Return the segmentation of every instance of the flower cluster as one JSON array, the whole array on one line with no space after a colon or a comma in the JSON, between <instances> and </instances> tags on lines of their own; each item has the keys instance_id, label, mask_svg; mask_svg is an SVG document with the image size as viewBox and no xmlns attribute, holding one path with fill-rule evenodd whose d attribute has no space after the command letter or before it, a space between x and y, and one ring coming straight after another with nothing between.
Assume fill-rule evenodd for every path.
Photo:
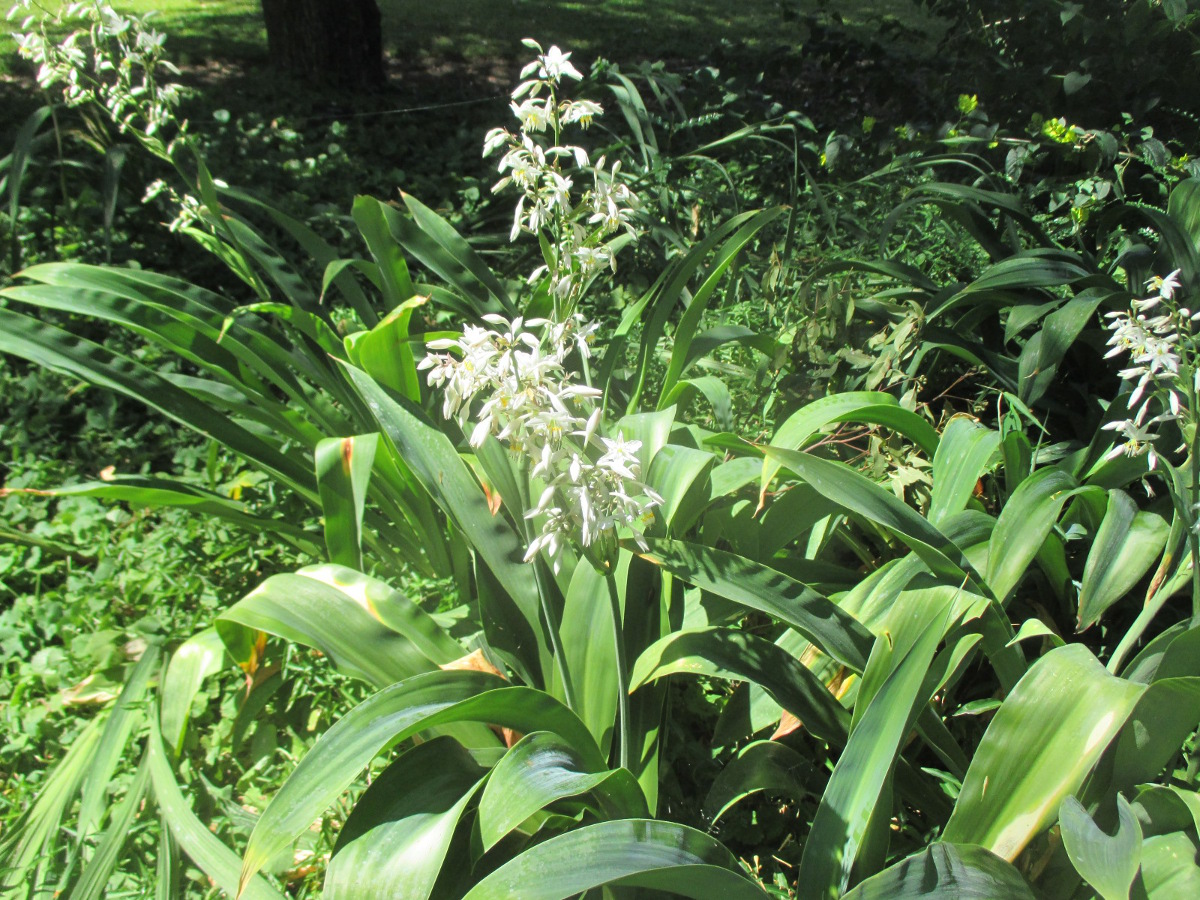
<instances>
[{"instance_id":1,"label":"flower cluster","mask_svg":"<svg viewBox=\"0 0 1200 900\"><path fill-rule=\"evenodd\" d=\"M105 110L123 133L128 131L161 156L169 151L156 136L163 126L175 121L174 110L181 96L178 84L158 82L159 71L178 73L163 57L165 36L148 25L149 16L141 17L116 12L105 0L88 0L66 4L51 23L29 14L34 0L18 0L8 13L10 20L26 12L16 39L20 56L38 65L37 78L40 87L62 86L65 101L70 107L95 102ZM51 29L55 34L72 25L77 26L63 37L50 37Z\"/></svg>"},{"instance_id":2,"label":"flower cluster","mask_svg":"<svg viewBox=\"0 0 1200 900\"><path fill-rule=\"evenodd\" d=\"M545 549L555 564L566 540L577 539L590 559L602 565L612 559L618 526L627 526L640 543L642 530L654 518L651 509L663 500L639 480L638 441L627 441L620 432L614 441L597 435L602 410L595 408L586 419L578 413L584 403L596 400L601 392L573 381L563 363L576 351L586 359L595 327L576 314L560 322L546 319L508 320L494 314L483 317L495 330L469 325L460 338L430 341L430 349L455 352L430 353L418 365L429 371L427 383L443 391L443 414L465 425L473 414L476 418L468 442L478 448L492 434L527 460L530 474L546 485L536 506L525 518L545 517L541 533L529 544L526 562ZM588 449L604 451L593 463L588 455ZM472 401L483 398L477 410Z\"/></svg>"},{"instance_id":3,"label":"flower cluster","mask_svg":"<svg viewBox=\"0 0 1200 900\"><path fill-rule=\"evenodd\" d=\"M618 230L636 239L631 219L639 204L636 194L620 180L619 161L607 169L603 156L590 169L590 186L579 198L575 198L576 180L562 168L564 161L573 162L581 174L589 168L589 156L581 146L562 143L564 127L575 125L584 130L604 111L597 102L559 98L563 79L580 80L582 76L570 61L570 55L553 46L545 53L537 43L528 39L525 44L538 52L538 57L521 71L522 81L512 94L511 110L521 126L516 134L504 128L495 128L485 137L484 156L504 150L497 167L502 177L493 187L494 193L514 185L523 192L516 206L510 240L515 240L523 232L549 235L553 254L547 265L531 274L531 282L546 277L558 309L569 312L593 276L606 267L615 270L615 250L610 239ZM543 134L551 139L545 146Z\"/></svg>"},{"instance_id":4,"label":"flower cluster","mask_svg":"<svg viewBox=\"0 0 1200 900\"><path fill-rule=\"evenodd\" d=\"M1119 432L1125 441L1109 451L1105 458L1110 459L1123 454L1131 457L1148 454L1149 469L1156 468L1158 456L1153 443L1159 437L1151 430L1155 424L1180 418L1186 408L1181 393L1180 377L1190 368L1192 384L1181 386L1191 397L1200 391L1200 370L1187 364L1179 355L1191 348L1191 326L1200 316L1175 303L1175 293L1179 287L1179 269L1164 277L1154 277L1146 284L1152 294L1146 298L1133 300L1130 310L1107 313L1108 329L1113 332L1108 342L1110 348L1105 359L1128 353L1131 364L1120 371L1121 378L1135 383L1128 401L1128 410L1138 409L1132 417L1107 423L1102 428ZM1157 400L1161 410L1158 415L1150 416L1152 404Z\"/></svg>"},{"instance_id":5,"label":"flower cluster","mask_svg":"<svg viewBox=\"0 0 1200 900\"><path fill-rule=\"evenodd\" d=\"M521 124L518 135L499 127L486 135L484 155L504 149L496 192L513 185L520 189L511 240L528 231L546 239L547 264L533 273L529 283L544 282L554 301L553 317L508 320L494 314L483 318L492 328L467 326L460 338L430 341L430 353L419 364L431 386L443 390L443 414L470 428L469 443L476 448L493 435L525 460L530 475L545 486L527 520L542 519L541 533L531 540L525 558L528 562L545 550L556 566L566 542L578 542L585 556L601 569L610 566L615 556L618 528L628 528L639 543L662 498L640 481L638 441L600 436L600 392L575 379L566 362L576 353L585 366L597 326L573 310L584 289L600 268L615 268L615 248L608 238L619 229L634 234L630 221L638 198L619 179L619 163L606 170L601 159L591 171L592 187L578 200L572 193L577 175L590 165L585 149L561 143L563 128L571 124L584 128L603 111L596 102L559 99L562 80L582 78L566 52L525 41L539 56L522 71L523 81L513 93L512 111ZM552 144L543 147L541 134L552 134ZM575 176L564 168L564 161L576 165Z\"/></svg>"}]
</instances>

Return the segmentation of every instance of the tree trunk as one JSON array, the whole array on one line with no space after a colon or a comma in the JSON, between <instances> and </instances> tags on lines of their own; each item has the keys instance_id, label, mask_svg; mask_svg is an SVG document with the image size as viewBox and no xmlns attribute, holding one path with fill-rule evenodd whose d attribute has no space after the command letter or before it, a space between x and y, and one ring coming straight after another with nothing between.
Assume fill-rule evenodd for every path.
<instances>
[{"instance_id":1,"label":"tree trunk","mask_svg":"<svg viewBox=\"0 0 1200 900\"><path fill-rule=\"evenodd\" d=\"M262 0L262 10L267 33L269 57L275 66L310 81L345 88L359 88L381 85L385 79L382 51L381 15L376 0Z\"/></svg>"}]
</instances>

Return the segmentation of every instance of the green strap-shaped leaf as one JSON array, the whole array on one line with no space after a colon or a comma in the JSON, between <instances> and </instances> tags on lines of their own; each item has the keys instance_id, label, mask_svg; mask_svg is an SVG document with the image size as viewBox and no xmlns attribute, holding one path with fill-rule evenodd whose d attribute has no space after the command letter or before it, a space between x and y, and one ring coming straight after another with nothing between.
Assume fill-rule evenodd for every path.
<instances>
[{"instance_id":1,"label":"green strap-shaped leaf","mask_svg":"<svg viewBox=\"0 0 1200 900\"><path fill-rule=\"evenodd\" d=\"M636 780L627 769L593 770L571 745L553 733L536 732L521 738L493 769L479 802L479 827L484 849L488 850L528 818L557 800L588 794L595 795L593 805L607 818L647 817L646 801Z\"/></svg>"},{"instance_id":2,"label":"green strap-shaped leaf","mask_svg":"<svg viewBox=\"0 0 1200 900\"><path fill-rule=\"evenodd\" d=\"M363 371L347 367L347 373L369 407L396 454L402 458L441 509L454 521L504 590L491 595L491 609L484 616L484 621L495 625L488 632L489 643L514 655L536 677L548 662L549 654L538 602L538 591L532 567L522 562L525 544L504 517L492 515L482 489L447 437L429 424L406 401L394 399Z\"/></svg>"},{"instance_id":3,"label":"green strap-shaped leaf","mask_svg":"<svg viewBox=\"0 0 1200 900\"><path fill-rule=\"evenodd\" d=\"M326 896L346 900L373 900L380 897L407 898L425 900L430 897L463 812L482 784L486 771L474 762L468 752L452 738L439 737L410 749L373 780L342 828L326 873L323 891Z\"/></svg>"},{"instance_id":4,"label":"green strap-shaped leaf","mask_svg":"<svg viewBox=\"0 0 1200 900\"><path fill-rule=\"evenodd\" d=\"M858 514L893 533L916 553L929 569L948 583L959 584L974 582L979 592L986 594L986 585L961 550L935 526L884 488L842 463L823 459L806 453L766 446L767 457L790 469L824 496L848 511Z\"/></svg>"},{"instance_id":5,"label":"green strap-shaped leaf","mask_svg":"<svg viewBox=\"0 0 1200 900\"><path fill-rule=\"evenodd\" d=\"M110 501L126 502L136 507L167 507L180 508L225 520L254 532L272 532L281 536L306 553L319 552L319 546L313 539L313 534L294 524L255 515L242 503L190 483L164 478L134 475L130 476L117 476L111 481L82 482L35 493L56 496L88 496Z\"/></svg>"},{"instance_id":6,"label":"green strap-shaped leaf","mask_svg":"<svg viewBox=\"0 0 1200 900\"><path fill-rule=\"evenodd\" d=\"M527 733L539 730L554 731L571 744L591 766L603 767L605 761L585 725L570 711L548 695L525 687L507 687L500 677L481 672L458 670L426 673L385 688L354 708L334 725L318 741L283 784L256 824L245 851L242 876L243 884L276 854L285 848L344 792L378 753L419 732L439 725L457 722L481 722L503 726Z\"/></svg>"},{"instance_id":7,"label":"green strap-shaped leaf","mask_svg":"<svg viewBox=\"0 0 1200 900\"><path fill-rule=\"evenodd\" d=\"M704 312L714 291L741 251L757 233L781 215L784 207L775 207L758 212L743 225L721 246L701 285L696 289L676 328L667 370L663 379L658 408L670 405L669 395L681 377L689 356L691 345L699 329Z\"/></svg>"},{"instance_id":8,"label":"green strap-shaped leaf","mask_svg":"<svg viewBox=\"0 0 1200 900\"><path fill-rule=\"evenodd\" d=\"M94 851L84 867L79 879L68 895L68 900L99 900L104 896L110 878L116 867L121 851L131 836L131 828L141 809L150 781L149 757L145 755L139 765L133 780L122 799L112 810L108 825Z\"/></svg>"},{"instance_id":9,"label":"green strap-shaped leaf","mask_svg":"<svg viewBox=\"0 0 1200 900\"><path fill-rule=\"evenodd\" d=\"M1114 291L1098 288L1085 290L1046 317L1041 330L1026 342L1018 361L1019 400L1030 404L1041 398L1050 387L1058 373L1058 368L1067 351L1087 325L1094 322L1097 309Z\"/></svg>"},{"instance_id":10,"label":"green strap-shaped leaf","mask_svg":"<svg viewBox=\"0 0 1200 900\"><path fill-rule=\"evenodd\" d=\"M886 424L908 435L930 456L934 455L939 442L938 434L927 422L901 408L895 398L883 392L840 392L813 401L790 415L777 430L770 443L771 447L793 450L802 449L820 430L833 423L852 421L872 421L886 410L907 415ZM763 462L760 491L760 506L771 481L785 463L769 455ZM869 413L871 418L863 418L864 413Z\"/></svg>"},{"instance_id":11,"label":"green strap-shaped leaf","mask_svg":"<svg viewBox=\"0 0 1200 900\"><path fill-rule=\"evenodd\" d=\"M54 855L54 845L62 828L64 815L72 803L89 769L92 755L100 739L104 719L100 716L89 722L77 736L64 756L45 778L44 784L33 802L0 838L0 896L21 898L42 897L35 869Z\"/></svg>"},{"instance_id":12,"label":"green strap-shaped leaf","mask_svg":"<svg viewBox=\"0 0 1200 900\"><path fill-rule=\"evenodd\" d=\"M252 900L284 900L284 896L272 888L260 876L246 877L239 881L239 862L236 854L226 846L205 826L191 809L184 797L169 763L156 722L151 715L151 728L148 740L148 759L155 800L171 833L185 854L227 895Z\"/></svg>"},{"instance_id":13,"label":"green strap-shaped leaf","mask_svg":"<svg viewBox=\"0 0 1200 900\"><path fill-rule=\"evenodd\" d=\"M465 895L464 900L563 900L606 884L636 884L699 900L718 898L732 900L763 900L767 895L743 872L731 854L715 839L688 827L664 821L637 819L622 819L579 828L528 849L480 881Z\"/></svg>"},{"instance_id":14,"label":"green strap-shaped leaf","mask_svg":"<svg viewBox=\"0 0 1200 900\"><path fill-rule=\"evenodd\" d=\"M811 761L786 745L772 740L754 742L741 749L738 753L722 770L713 783L703 805L703 817L709 823L714 823L737 802L753 793L764 792L799 802L809 794L806 784L815 773Z\"/></svg>"},{"instance_id":15,"label":"green strap-shaped leaf","mask_svg":"<svg viewBox=\"0 0 1200 900\"><path fill-rule=\"evenodd\" d=\"M512 312L514 306L502 284L469 244L450 224L412 196L402 192L401 197L411 217L407 219L397 211L385 205L380 206L389 228L398 242L420 262L474 303L476 315L492 312Z\"/></svg>"},{"instance_id":16,"label":"green strap-shaped leaf","mask_svg":"<svg viewBox=\"0 0 1200 900\"><path fill-rule=\"evenodd\" d=\"M638 554L683 581L744 606L767 614L797 630L826 653L857 672L864 670L874 639L873 635L852 616L821 595L778 571L731 553L680 541L648 540L649 550Z\"/></svg>"},{"instance_id":17,"label":"green strap-shaped leaf","mask_svg":"<svg viewBox=\"0 0 1200 900\"><path fill-rule=\"evenodd\" d=\"M1001 511L989 542L987 581L995 595L1003 602L1015 590L1057 520L1064 504L1075 494L1078 484L1074 477L1063 469L1051 466L1039 470L1021 482Z\"/></svg>"},{"instance_id":18,"label":"green strap-shaped leaf","mask_svg":"<svg viewBox=\"0 0 1200 900\"><path fill-rule=\"evenodd\" d=\"M455 641L446 642L433 636L439 629L430 619L410 613L411 602L395 591L385 595L369 590L370 582L350 570L330 566L270 577L217 619L217 630L233 653L244 644L235 626L275 635L319 650L344 672L379 687L425 672L463 655ZM407 614L429 639L417 644L383 618L395 606L397 618ZM238 659L239 664L247 664L250 659ZM436 653L432 659L425 651Z\"/></svg>"},{"instance_id":19,"label":"green strap-shaped leaf","mask_svg":"<svg viewBox=\"0 0 1200 900\"><path fill-rule=\"evenodd\" d=\"M215 629L209 627L190 638L175 651L167 667L160 692L162 733L177 755L182 751L185 734L190 721L192 704L205 679L219 671L225 663L224 647Z\"/></svg>"},{"instance_id":20,"label":"green strap-shaped leaf","mask_svg":"<svg viewBox=\"0 0 1200 900\"><path fill-rule=\"evenodd\" d=\"M1014 859L1033 836L1051 824L1063 798L1075 792L1134 708L1146 688L1109 675L1086 647L1073 643L1050 651L1034 663L994 716L971 763L951 817L942 835L948 842L978 844L1007 859Z\"/></svg>"},{"instance_id":21,"label":"green strap-shaped leaf","mask_svg":"<svg viewBox=\"0 0 1200 900\"><path fill-rule=\"evenodd\" d=\"M1117 738L1111 778L1112 789L1125 790L1158 777L1180 750L1187 738L1200 722L1200 676L1157 677L1144 691L1129 717L1127 726Z\"/></svg>"},{"instance_id":22,"label":"green strap-shaped leaf","mask_svg":"<svg viewBox=\"0 0 1200 900\"><path fill-rule=\"evenodd\" d=\"M664 404L669 406L682 404L687 400L691 392L697 392L707 400L712 409L714 420L718 428L729 431L733 428L733 402L729 387L716 375L703 375L692 378L681 379L664 398Z\"/></svg>"},{"instance_id":23,"label":"green strap-shaped leaf","mask_svg":"<svg viewBox=\"0 0 1200 900\"><path fill-rule=\"evenodd\" d=\"M231 419L220 411L143 366L60 329L7 309L0 309L0 350L82 379L132 398L205 435L219 440L236 452L276 475L306 497L316 496L313 476L297 459L283 454L277 447Z\"/></svg>"},{"instance_id":24,"label":"green strap-shaped leaf","mask_svg":"<svg viewBox=\"0 0 1200 900\"><path fill-rule=\"evenodd\" d=\"M948 516L965 508L978 482L995 456L999 445L1000 434L965 416L955 416L945 427L933 461L933 484L928 519L937 526Z\"/></svg>"},{"instance_id":25,"label":"green strap-shaped leaf","mask_svg":"<svg viewBox=\"0 0 1200 900\"><path fill-rule=\"evenodd\" d=\"M1139 900L1183 900L1200 896L1200 866L1195 861L1200 850L1195 839L1185 832L1176 832L1171 834L1148 837L1143 843L1141 866L1130 896Z\"/></svg>"},{"instance_id":26,"label":"green strap-shaped leaf","mask_svg":"<svg viewBox=\"0 0 1200 900\"><path fill-rule=\"evenodd\" d=\"M77 823L77 841L82 843L99 824L108 802L108 794L114 773L125 751L135 727L139 726L144 714L141 708L152 677L157 674L160 663L160 649L150 644L129 673L118 697L104 724L104 729L84 783Z\"/></svg>"},{"instance_id":27,"label":"green strap-shaped leaf","mask_svg":"<svg viewBox=\"0 0 1200 900\"><path fill-rule=\"evenodd\" d=\"M1106 900L1128 900L1130 889L1141 865L1142 832L1136 816L1124 797L1117 794L1119 824L1116 833L1110 837L1097 826L1081 803L1073 796L1065 797L1059 809L1060 830L1064 847L1077 872Z\"/></svg>"},{"instance_id":28,"label":"green strap-shaped leaf","mask_svg":"<svg viewBox=\"0 0 1200 900\"><path fill-rule=\"evenodd\" d=\"M927 615L924 627L909 644L911 648L895 664L862 715L838 761L819 806L802 855L798 881L814 897L839 897L846 891L854 865L867 842L872 821L881 816L890 818L891 792L885 788L890 782L905 738L935 685L926 683L936 648L942 637L945 615ZM881 651L886 646L887 637L879 638Z\"/></svg>"},{"instance_id":29,"label":"green strap-shaped leaf","mask_svg":"<svg viewBox=\"0 0 1200 900\"><path fill-rule=\"evenodd\" d=\"M1170 528L1162 516L1138 510L1135 501L1124 491L1113 489L1108 493L1108 507L1086 560L1078 604L1077 630L1081 631L1096 623L1106 610L1128 593L1132 588L1155 563L1166 542Z\"/></svg>"},{"instance_id":30,"label":"green strap-shaped leaf","mask_svg":"<svg viewBox=\"0 0 1200 900\"><path fill-rule=\"evenodd\" d=\"M709 503L710 491L706 475L716 461L713 453L668 443L656 453L645 476L645 482L662 496L664 503L654 511L656 516L661 516L670 532L677 535L684 534Z\"/></svg>"},{"instance_id":31,"label":"green strap-shaped leaf","mask_svg":"<svg viewBox=\"0 0 1200 900\"><path fill-rule=\"evenodd\" d=\"M318 442L314 455L316 476L324 519L324 531L330 562L355 569L362 569L362 527L364 506L378 439L377 433L343 438L328 438Z\"/></svg>"},{"instance_id":32,"label":"green strap-shaped leaf","mask_svg":"<svg viewBox=\"0 0 1200 900\"><path fill-rule=\"evenodd\" d=\"M761 687L782 707L797 716L807 729L819 739L838 745L844 744L849 729L849 715L820 680L806 667L780 646L767 640L744 632L718 628L707 628L673 633L659 640L646 649L634 664L631 676L631 690L651 681L674 674L689 674L748 681Z\"/></svg>"},{"instance_id":33,"label":"green strap-shaped leaf","mask_svg":"<svg viewBox=\"0 0 1200 900\"><path fill-rule=\"evenodd\" d=\"M566 592L560 631L567 667L573 680L576 705L573 709L588 726L600 747L607 752L612 742L616 712L618 708L616 649L611 634L613 630L607 579L588 563L575 566ZM618 590L623 590L627 582L618 569Z\"/></svg>"},{"instance_id":34,"label":"green strap-shaped leaf","mask_svg":"<svg viewBox=\"0 0 1200 900\"><path fill-rule=\"evenodd\" d=\"M1034 900L1035 895L1013 866L981 847L940 842L935 842L919 853L900 862L866 880L844 896L843 900Z\"/></svg>"}]
</instances>

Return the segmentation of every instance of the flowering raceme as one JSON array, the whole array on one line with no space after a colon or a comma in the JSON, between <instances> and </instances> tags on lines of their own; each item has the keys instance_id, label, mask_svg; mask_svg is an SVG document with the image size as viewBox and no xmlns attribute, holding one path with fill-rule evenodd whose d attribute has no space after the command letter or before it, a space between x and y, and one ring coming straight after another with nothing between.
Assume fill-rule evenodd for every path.
<instances>
[{"instance_id":1,"label":"flowering raceme","mask_svg":"<svg viewBox=\"0 0 1200 900\"><path fill-rule=\"evenodd\" d=\"M530 474L545 486L535 507L525 517L544 521L539 535L531 540L525 558L529 562L544 550L556 566L566 542L574 541L595 565L606 569L614 560L618 528L627 528L643 547L642 532L663 500L641 481L637 453L641 445L619 433L614 441L599 435L601 392L576 380L566 363L577 355L585 371L596 326L574 310L581 295L600 269L615 269L615 249L609 239L618 230L637 237L630 220L638 205L637 197L619 178L619 163L606 171L603 158L591 169L592 188L577 199L573 193L576 179L562 169L565 160L576 164L576 178L590 163L582 147L560 144L563 128L572 124L583 128L604 111L595 102L558 99L562 79L582 79L566 54L554 46L544 53L534 41L524 42L540 55L522 70L523 81L513 93L512 112L521 125L518 133L496 128L485 137L484 156L505 149L497 168L503 177L492 189L520 188L511 239L526 231L548 238L548 262L533 273L529 282L549 292L554 314L544 318L483 316L490 329L468 325L459 338L429 341L430 353L419 364L431 386L443 391L443 416L457 419L469 433L469 444L479 448L491 434L524 459ZM553 144L544 147L537 135L551 135Z\"/></svg>"},{"instance_id":2,"label":"flowering raceme","mask_svg":"<svg viewBox=\"0 0 1200 900\"><path fill-rule=\"evenodd\" d=\"M1104 358L1112 358L1128 352L1131 364L1120 371L1121 378L1135 383L1127 404L1129 410L1138 409L1132 417L1107 423L1103 429L1119 432L1125 441L1113 447L1104 458L1110 459L1123 454L1132 457L1147 454L1150 469L1157 468L1158 454L1153 443L1159 436L1152 431L1154 424L1191 416L1193 411L1182 395L1194 398L1200 391L1200 371L1191 359L1192 323L1200 317L1175 302L1175 293L1179 288L1179 269L1164 277L1156 277L1147 282L1147 288L1153 292L1150 296L1132 301L1130 310L1107 313L1105 317L1111 320L1106 327L1113 333L1107 343L1111 348ZM1161 410L1157 415L1149 416L1156 401ZM1181 383L1183 376L1190 377L1190 383Z\"/></svg>"},{"instance_id":3,"label":"flowering raceme","mask_svg":"<svg viewBox=\"0 0 1200 900\"><path fill-rule=\"evenodd\" d=\"M178 71L163 58L165 35L150 28L148 17L117 13L105 0L86 0L62 5L47 28L47 19L26 14L15 37L20 55L38 66L37 81L42 88L61 85L66 103L71 107L93 102L104 108L121 131L131 133L150 149L164 157L170 150L156 136L165 125L172 124L182 127L173 114L182 90L177 84L159 82L160 70L175 75ZM8 13L9 20L42 7L30 0L17 0ZM61 38L51 33L75 24L82 26Z\"/></svg>"}]
</instances>

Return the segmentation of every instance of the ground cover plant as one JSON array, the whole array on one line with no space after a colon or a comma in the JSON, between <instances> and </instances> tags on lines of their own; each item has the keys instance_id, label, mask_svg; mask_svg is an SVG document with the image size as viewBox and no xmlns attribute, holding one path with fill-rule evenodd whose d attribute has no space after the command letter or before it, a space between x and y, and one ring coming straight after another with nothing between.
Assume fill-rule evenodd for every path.
<instances>
[{"instance_id":1,"label":"ground cover plant","mask_svg":"<svg viewBox=\"0 0 1200 900\"><path fill-rule=\"evenodd\" d=\"M9 728L0 882L12 894L491 897L657 896L1182 897L1196 894L1200 456L1193 298L1200 284L1200 196L1187 117L1141 98L1122 119L1076 102L1098 63L1074 59L1031 119L1013 85L1054 83L1054 73L1025 64L1039 22L1107 48L1106 24L1064 4L1031 4L1012 25L980 3L930 12L978 58L920 48L904 28L780 9L871 90L864 45L969 75L1001 60L1013 77L930 91L933 119L907 119L913 105L788 110L786 58L751 74L705 66L585 65L581 51L531 39L494 118L438 133L461 177L444 187L432 169L385 198L362 194L335 210L336 186L275 193L269 153L304 147L306 179L331 178L342 162L327 125L288 136L247 114L185 124L149 25L90 2L77 8L89 37L64 46L61 26L23 45L73 106L33 115L5 164L15 273L0 291L8 463L3 495L4 711ZM96 137L42 170L148 180L184 251L124 257L112 237L151 231L79 202L75 228L45 227L17 192L46 188L28 164L73 115ZM1131 3L1132 50L1193 40L1187 7ZM107 240L59 246L99 212ZM276 147L243 172L235 150Z\"/></svg>"}]
</instances>

